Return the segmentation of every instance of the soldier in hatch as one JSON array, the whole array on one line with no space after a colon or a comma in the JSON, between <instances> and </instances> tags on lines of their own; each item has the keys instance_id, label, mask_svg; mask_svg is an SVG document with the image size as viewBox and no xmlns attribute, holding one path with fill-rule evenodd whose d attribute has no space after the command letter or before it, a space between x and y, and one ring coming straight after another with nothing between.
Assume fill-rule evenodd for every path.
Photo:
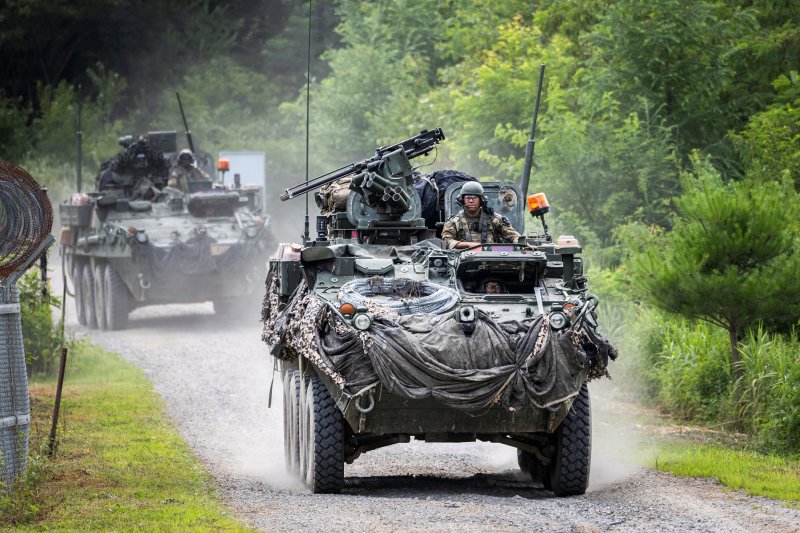
<instances>
[{"instance_id":1,"label":"soldier in hatch","mask_svg":"<svg viewBox=\"0 0 800 533\"><path fill-rule=\"evenodd\" d=\"M192 153L189 149L185 149L180 152L177 161L177 165L171 173L167 185L177 189L185 193L191 192L189 184L193 182L204 182L211 183L209 176L203 171L194 166L194 157Z\"/></svg>"},{"instance_id":2,"label":"soldier in hatch","mask_svg":"<svg viewBox=\"0 0 800 533\"><path fill-rule=\"evenodd\" d=\"M468 182L462 186L460 193L460 203L465 207L446 222L443 228L441 236L444 246L449 249L464 249L484 243L492 243L507 242L516 243L520 241L521 236L511 225L507 218L495 213L485 206L486 201L482 185L477 182Z\"/></svg>"}]
</instances>

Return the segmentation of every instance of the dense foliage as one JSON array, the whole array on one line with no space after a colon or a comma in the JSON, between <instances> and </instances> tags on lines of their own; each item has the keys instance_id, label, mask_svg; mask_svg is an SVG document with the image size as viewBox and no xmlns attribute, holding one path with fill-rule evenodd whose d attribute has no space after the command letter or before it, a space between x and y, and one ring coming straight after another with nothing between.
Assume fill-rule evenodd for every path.
<instances>
[{"instance_id":1,"label":"dense foliage","mask_svg":"<svg viewBox=\"0 0 800 533\"><path fill-rule=\"evenodd\" d=\"M443 127L448 137L432 162L436 168L455 167L481 177L518 181L530 125L539 64L547 64L531 190L546 190L554 211L549 224L554 233L573 233L585 241L591 278L610 309L629 309L635 299L663 309L657 331L639 323L650 312L620 313L613 330L628 338L633 330L639 337L625 355L643 370L658 362L642 388L666 407L689 418L730 419L759 436L768 425L778 441L758 437L766 445L785 450L797 431L797 389L798 345L792 331L798 325L795 289L788 276L797 270L797 193L800 183L800 9L794 0L723 0L541 0L446 0L442 2L327 0L312 3L310 85L306 90L308 4L297 0L147 2L96 0L77 2L19 0L8 4L0 17L0 157L23 164L58 196L69 190L73 179L77 101L83 101L84 150L88 174L114 152L117 135L153 129L182 129L173 96L180 90L199 146L211 151L223 149L265 150L275 191L305 178L306 104L310 107L309 173L313 176L370 153L376 145L398 140L423 128ZM272 202L273 213L285 214L295 237L302 224L300 210ZM785 394L781 399L752 400L764 382ZM771 356L776 345L787 351L783 359Z\"/></svg>"}]
</instances>

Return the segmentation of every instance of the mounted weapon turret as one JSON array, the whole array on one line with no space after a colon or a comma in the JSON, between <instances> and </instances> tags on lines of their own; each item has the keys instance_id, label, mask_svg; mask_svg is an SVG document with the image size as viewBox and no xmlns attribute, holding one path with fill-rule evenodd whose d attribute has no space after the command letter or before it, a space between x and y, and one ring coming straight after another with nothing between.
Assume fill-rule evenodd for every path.
<instances>
[{"instance_id":1,"label":"mounted weapon turret","mask_svg":"<svg viewBox=\"0 0 800 533\"><path fill-rule=\"evenodd\" d=\"M435 128L390 146L378 148L372 157L354 162L309 181L287 189L280 196L284 201L336 182L347 185L351 193L347 197L346 211L317 218L318 237L349 238L355 233L360 243L371 244L397 242L408 244L415 242L428 231L421 213L420 199L413 187L413 173L410 160L429 153L446 137L441 128ZM328 228L329 221L333 225Z\"/></svg>"}]
</instances>

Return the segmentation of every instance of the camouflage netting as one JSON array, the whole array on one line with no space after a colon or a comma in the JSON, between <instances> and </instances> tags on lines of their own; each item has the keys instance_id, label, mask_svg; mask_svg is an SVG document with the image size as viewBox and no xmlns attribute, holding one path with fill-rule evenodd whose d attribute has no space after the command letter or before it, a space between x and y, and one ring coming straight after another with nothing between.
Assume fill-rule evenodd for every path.
<instances>
[{"instance_id":1,"label":"camouflage netting","mask_svg":"<svg viewBox=\"0 0 800 533\"><path fill-rule=\"evenodd\" d=\"M285 309L278 311L277 280L268 276L262 317L264 325L262 337L275 357L291 361L301 355L311 361L349 395L357 395L380 382L387 391L412 399L434 398L446 406L475 412L495 405L514 411L530 403L541 408L559 403L576 395L587 376L591 379L606 375L607 360L616 358L616 352L605 338L584 326L577 331L570 329L555 332L549 327L547 315L523 321L496 322L479 310L477 327L471 336L466 336L452 313L433 315L421 313L403 316L389 312L376 314L368 332L359 332L348 325L322 300L309 292L304 282L297 288Z\"/></svg>"}]
</instances>

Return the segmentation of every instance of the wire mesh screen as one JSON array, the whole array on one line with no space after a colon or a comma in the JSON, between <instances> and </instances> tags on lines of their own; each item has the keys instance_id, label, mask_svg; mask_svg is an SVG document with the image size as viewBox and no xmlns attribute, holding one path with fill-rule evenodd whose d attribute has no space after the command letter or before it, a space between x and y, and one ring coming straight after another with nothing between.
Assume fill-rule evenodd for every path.
<instances>
[{"instance_id":1,"label":"wire mesh screen","mask_svg":"<svg viewBox=\"0 0 800 533\"><path fill-rule=\"evenodd\" d=\"M25 469L28 445L28 433L30 425L30 409L22 334L19 314L0 311L0 490L10 488L15 478L23 473ZM16 305L19 301L17 287L11 287L9 305Z\"/></svg>"},{"instance_id":2,"label":"wire mesh screen","mask_svg":"<svg viewBox=\"0 0 800 533\"><path fill-rule=\"evenodd\" d=\"M0 161L0 278L7 277L26 261L51 231L53 219L52 207L43 190L26 171L8 162Z\"/></svg>"}]
</instances>

